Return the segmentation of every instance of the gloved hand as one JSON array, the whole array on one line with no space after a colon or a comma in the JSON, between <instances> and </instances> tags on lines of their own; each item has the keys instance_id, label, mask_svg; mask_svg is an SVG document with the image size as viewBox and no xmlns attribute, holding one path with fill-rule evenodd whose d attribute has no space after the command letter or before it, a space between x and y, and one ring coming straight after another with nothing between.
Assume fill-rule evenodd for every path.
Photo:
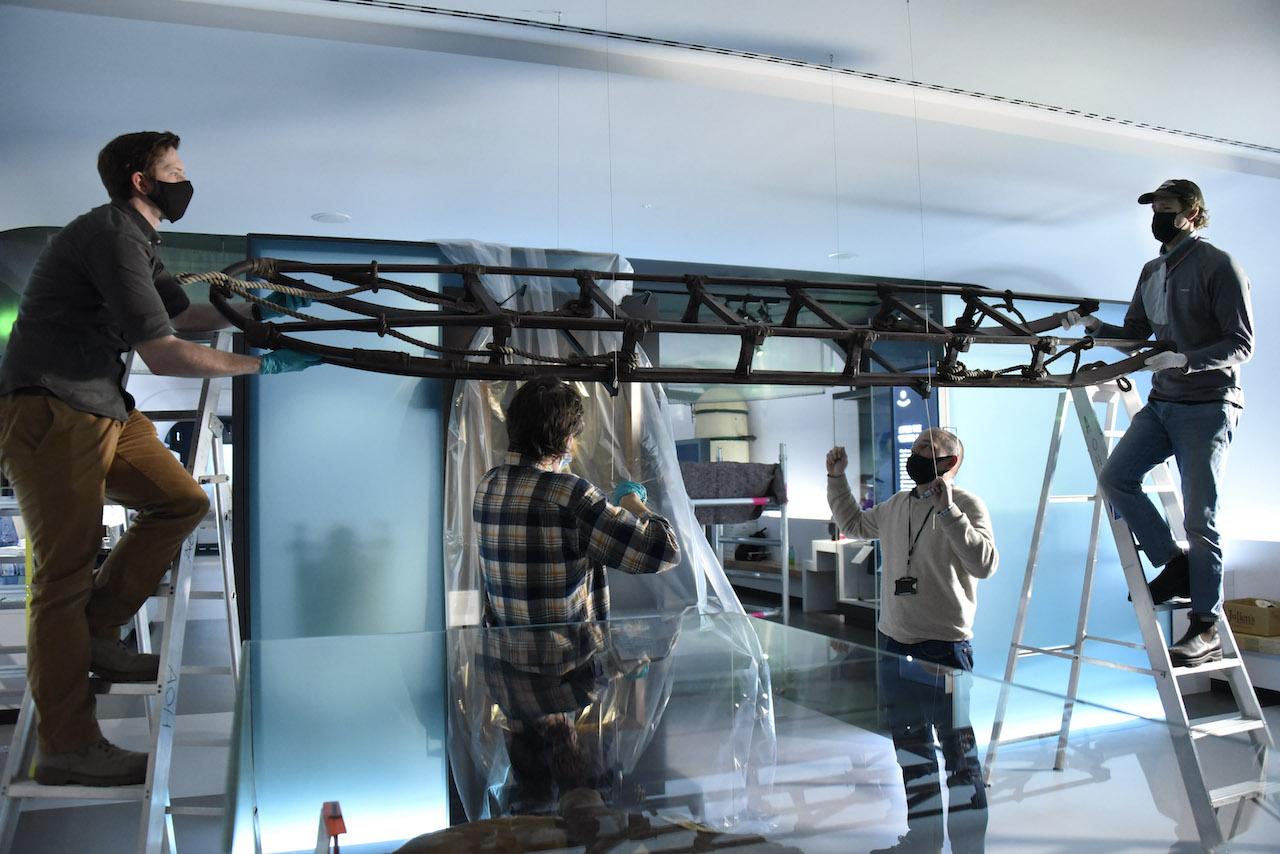
<instances>
[{"instance_id":1,"label":"gloved hand","mask_svg":"<svg viewBox=\"0 0 1280 854\"><path fill-rule=\"evenodd\" d=\"M312 300L307 297L277 292L273 292L266 298L266 302L295 312L311 305ZM256 312L259 319L264 320L281 315L283 313L261 304L255 304Z\"/></svg>"},{"instance_id":2,"label":"gloved hand","mask_svg":"<svg viewBox=\"0 0 1280 854\"><path fill-rule=\"evenodd\" d=\"M322 359L318 356L308 353L285 349L270 351L263 355L260 360L259 374L263 375L296 372L320 363Z\"/></svg>"},{"instance_id":3,"label":"gloved hand","mask_svg":"<svg viewBox=\"0 0 1280 854\"><path fill-rule=\"evenodd\" d=\"M1146 360L1143 366L1143 370L1158 371L1173 368L1182 368L1186 366L1188 361L1185 354L1172 351L1164 351L1155 354Z\"/></svg>"},{"instance_id":4,"label":"gloved hand","mask_svg":"<svg viewBox=\"0 0 1280 854\"><path fill-rule=\"evenodd\" d=\"M1102 323L1099 319L1091 315L1086 315L1074 310L1068 310L1061 322L1061 325L1064 330L1070 330L1073 326L1082 325L1088 334L1092 334L1096 332Z\"/></svg>"},{"instance_id":5,"label":"gloved hand","mask_svg":"<svg viewBox=\"0 0 1280 854\"><path fill-rule=\"evenodd\" d=\"M628 494L634 494L644 504L647 500L647 491L643 484L634 481L624 480L618 483L613 492L612 499L612 503L616 505L620 504L624 496Z\"/></svg>"}]
</instances>

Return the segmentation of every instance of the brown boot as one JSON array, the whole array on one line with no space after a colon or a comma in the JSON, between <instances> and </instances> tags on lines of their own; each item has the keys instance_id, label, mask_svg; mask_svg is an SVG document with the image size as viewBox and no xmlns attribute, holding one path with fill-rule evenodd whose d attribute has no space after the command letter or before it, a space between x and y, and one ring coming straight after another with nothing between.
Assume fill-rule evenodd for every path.
<instances>
[{"instance_id":1,"label":"brown boot","mask_svg":"<svg viewBox=\"0 0 1280 854\"><path fill-rule=\"evenodd\" d=\"M92 637L90 641L90 669L101 678L116 682L141 682L156 681L158 677L158 655L152 654L131 652L122 641Z\"/></svg>"},{"instance_id":2,"label":"brown boot","mask_svg":"<svg viewBox=\"0 0 1280 854\"><path fill-rule=\"evenodd\" d=\"M34 778L37 783L51 785L117 786L141 784L145 782L149 754L121 749L102 737L80 750L66 753L46 753L38 745L35 754Z\"/></svg>"}]
</instances>

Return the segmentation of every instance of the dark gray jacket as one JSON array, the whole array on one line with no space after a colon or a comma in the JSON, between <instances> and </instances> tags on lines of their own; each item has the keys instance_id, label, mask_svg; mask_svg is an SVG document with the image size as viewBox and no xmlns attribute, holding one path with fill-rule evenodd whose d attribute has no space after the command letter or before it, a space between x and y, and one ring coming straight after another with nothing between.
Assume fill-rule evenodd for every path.
<instances>
[{"instance_id":1,"label":"dark gray jacket","mask_svg":"<svg viewBox=\"0 0 1280 854\"><path fill-rule=\"evenodd\" d=\"M1153 334L1159 340L1172 341L1188 361L1184 369L1168 369L1155 372L1150 399L1187 403L1227 401L1242 407L1244 402L1240 367L1251 358L1254 342L1249 278L1230 255L1195 235L1177 246L1167 255L1158 257L1145 264L1123 325L1103 324L1094 336L1145 340ZM1163 289L1147 283L1163 263L1166 270Z\"/></svg>"}]
</instances>

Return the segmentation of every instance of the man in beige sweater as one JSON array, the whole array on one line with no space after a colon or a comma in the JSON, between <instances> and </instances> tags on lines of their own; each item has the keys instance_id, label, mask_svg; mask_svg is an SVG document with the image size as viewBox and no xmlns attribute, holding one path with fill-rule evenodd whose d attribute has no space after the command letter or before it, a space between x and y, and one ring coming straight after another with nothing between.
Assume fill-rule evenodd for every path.
<instances>
[{"instance_id":1,"label":"man in beige sweater","mask_svg":"<svg viewBox=\"0 0 1280 854\"><path fill-rule=\"evenodd\" d=\"M973 670L972 629L978 580L990 577L999 565L987 507L980 498L953 485L965 453L959 439L947 430L931 427L913 443L906 470L916 485L867 510L861 509L845 478L848 454L839 446L827 453L828 501L840 530L850 536L880 540L882 555L882 577L879 620L880 646L886 653L878 663L880 701L902 767L908 807L908 833L889 851L938 852L943 848L943 815L935 739L941 747L947 770L949 815L947 824L953 852L982 852L986 825L986 795L968 711L967 681L960 672Z\"/></svg>"}]
</instances>

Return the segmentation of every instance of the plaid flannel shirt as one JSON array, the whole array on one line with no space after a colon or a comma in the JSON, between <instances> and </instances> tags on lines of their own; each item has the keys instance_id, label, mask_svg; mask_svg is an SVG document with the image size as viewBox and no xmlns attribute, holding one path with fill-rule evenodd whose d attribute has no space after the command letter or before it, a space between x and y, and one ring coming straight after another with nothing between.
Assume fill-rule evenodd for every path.
<instances>
[{"instance_id":1,"label":"plaid flannel shirt","mask_svg":"<svg viewBox=\"0 0 1280 854\"><path fill-rule=\"evenodd\" d=\"M680 548L670 522L657 514L645 513L638 517L608 502L603 492L579 476L538 469L531 459L509 452L504 463L490 470L480 481L473 505L483 583L486 625L495 626L554 624L602 621L609 616L609 595L605 566L636 574L657 573L675 566L680 561ZM538 664L531 648L529 664Z\"/></svg>"}]
</instances>

